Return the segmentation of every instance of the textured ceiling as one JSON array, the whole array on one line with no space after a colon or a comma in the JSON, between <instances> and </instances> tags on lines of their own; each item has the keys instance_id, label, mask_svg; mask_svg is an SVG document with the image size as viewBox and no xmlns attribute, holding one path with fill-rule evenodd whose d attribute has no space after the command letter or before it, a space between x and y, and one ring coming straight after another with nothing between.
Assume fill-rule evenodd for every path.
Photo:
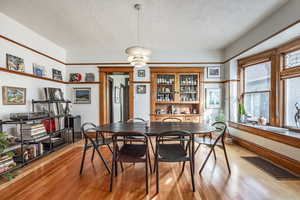
<instances>
[{"instance_id":1,"label":"textured ceiling","mask_svg":"<svg viewBox=\"0 0 300 200\"><path fill-rule=\"evenodd\" d=\"M88 52L95 51L107 54L116 54L123 53L125 48L135 43L136 39L136 11L132 8L135 3L142 3L143 7L141 33L143 45L155 51L164 52L173 52L178 55L182 55L182 53L197 52L205 50L218 50L222 49L240 37L289 0L146 0L142 1L122 0L7 0L0 0L0 11L6 15L11 17L20 23L26 26L62 47L71 52Z\"/></svg>"}]
</instances>

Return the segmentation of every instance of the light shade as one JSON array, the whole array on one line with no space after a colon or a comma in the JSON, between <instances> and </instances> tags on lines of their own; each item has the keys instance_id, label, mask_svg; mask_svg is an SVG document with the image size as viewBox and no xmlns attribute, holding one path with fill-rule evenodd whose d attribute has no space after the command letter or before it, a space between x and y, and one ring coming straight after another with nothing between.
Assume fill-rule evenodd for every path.
<instances>
[{"instance_id":1,"label":"light shade","mask_svg":"<svg viewBox=\"0 0 300 200\"><path fill-rule=\"evenodd\" d=\"M131 64L132 65L136 67L141 67L145 66L150 59L149 58L150 53L151 55L151 51L150 50L143 47L137 46L134 46L127 48L125 51L128 56L128 60Z\"/></svg>"}]
</instances>

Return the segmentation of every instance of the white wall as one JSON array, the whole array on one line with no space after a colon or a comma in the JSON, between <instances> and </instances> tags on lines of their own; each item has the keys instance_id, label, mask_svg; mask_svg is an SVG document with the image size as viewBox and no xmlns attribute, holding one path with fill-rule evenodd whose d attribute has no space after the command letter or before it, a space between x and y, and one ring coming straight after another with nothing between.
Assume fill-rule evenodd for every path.
<instances>
[{"instance_id":1,"label":"white wall","mask_svg":"<svg viewBox=\"0 0 300 200\"><path fill-rule=\"evenodd\" d=\"M300 0L289 0L287 4L282 7L276 12L264 20L258 25L232 44L225 48L224 53L224 60L225 60L250 47L268 37L281 30L285 28L289 25L299 20L300 20L300 14L299 10L300 6Z\"/></svg>"},{"instance_id":2,"label":"white wall","mask_svg":"<svg viewBox=\"0 0 300 200\"><path fill-rule=\"evenodd\" d=\"M52 87L61 88L65 93L65 85L60 83L53 82L45 80L36 79L19 75L4 72L0 71L0 93L2 97L2 86L9 86L27 88L27 98L26 105L3 105L2 98L0 98L0 119L4 120L9 118L9 113L18 112L27 112L31 111L31 99L40 99L44 98L42 88L47 87ZM4 35L18 42L22 43L58 59L65 61L65 50L20 24L4 15L0 12L0 34ZM24 59L26 73L33 73L32 62L46 67L47 77L52 77L52 67L62 71L63 76L65 76L65 66L62 64L54 61L41 55L34 53L31 51L0 38L0 68L6 68L6 52Z\"/></svg>"},{"instance_id":3,"label":"white wall","mask_svg":"<svg viewBox=\"0 0 300 200\"><path fill-rule=\"evenodd\" d=\"M85 86L80 85L79 87L92 87L92 101L92 105L86 105L72 104L72 114L82 114L82 122L89 121L96 123L99 123L99 94L98 85L83 85ZM150 84L146 84L146 94L136 94L136 88L138 84L134 84L134 117L139 117L150 121L150 117L151 93ZM214 120L216 116L218 116L221 110L224 114L225 103L223 100L226 92L224 88L223 84L204 84L204 88L222 88L222 100L223 104L221 109L205 109L205 120L209 118L209 117ZM98 79L98 66L67 66L66 68L67 78L71 72L72 73L77 72L83 74L87 72L93 72L95 75L97 81ZM203 65L201 66L197 65L198 67L219 66L221 67L221 78L207 78L207 73L205 69L205 81L220 81L224 80L225 76L225 70L223 65ZM150 70L148 66L141 69L145 69L145 77L137 77L137 69L134 69L134 81L150 81ZM76 85L69 85L67 90L67 94L72 96L72 89ZM86 110L88 110L88 115L86 111Z\"/></svg>"}]
</instances>

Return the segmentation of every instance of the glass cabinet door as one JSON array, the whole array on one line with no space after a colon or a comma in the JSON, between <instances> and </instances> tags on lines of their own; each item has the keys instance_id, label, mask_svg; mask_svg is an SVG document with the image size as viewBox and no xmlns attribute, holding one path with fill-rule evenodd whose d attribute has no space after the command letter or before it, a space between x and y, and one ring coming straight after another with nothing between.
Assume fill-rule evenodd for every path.
<instances>
[{"instance_id":1,"label":"glass cabinet door","mask_svg":"<svg viewBox=\"0 0 300 200\"><path fill-rule=\"evenodd\" d=\"M175 100L175 74L158 74L157 77L157 102L171 102Z\"/></svg>"},{"instance_id":2,"label":"glass cabinet door","mask_svg":"<svg viewBox=\"0 0 300 200\"><path fill-rule=\"evenodd\" d=\"M199 89L198 82L199 84L198 75L196 74L180 74L179 77L179 94L180 101L185 102L194 102L199 101L198 91Z\"/></svg>"}]
</instances>

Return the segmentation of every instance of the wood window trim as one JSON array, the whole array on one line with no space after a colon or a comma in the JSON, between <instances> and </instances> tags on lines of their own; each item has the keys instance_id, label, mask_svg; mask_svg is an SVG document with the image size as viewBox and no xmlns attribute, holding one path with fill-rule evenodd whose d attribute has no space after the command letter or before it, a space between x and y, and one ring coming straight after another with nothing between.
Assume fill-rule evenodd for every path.
<instances>
[{"instance_id":1,"label":"wood window trim","mask_svg":"<svg viewBox=\"0 0 300 200\"><path fill-rule=\"evenodd\" d=\"M279 99L278 99L277 95L278 91L277 92L276 86L278 83L278 78L277 74L278 72L276 58L276 51L275 49L271 49L258 54L257 54L243 58L238 60L238 80L240 80L238 87L238 93L239 103L244 103L244 98L245 94L254 93L260 93L269 92L269 123L274 126L279 125L279 123L276 110L276 106ZM265 62L271 62L271 81L270 90L265 91L245 92L245 69L252 66L263 63Z\"/></svg>"},{"instance_id":2,"label":"wood window trim","mask_svg":"<svg viewBox=\"0 0 300 200\"><path fill-rule=\"evenodd\" d=\"M229 127L231 127L240 130L256 135L269 139L275 141L292 146L298 148L300 148L300 139L298 138L280 134L273 132L257 128L245 125L238 123L233 122L229 122Z\"/></svg>"}]
</instances>

